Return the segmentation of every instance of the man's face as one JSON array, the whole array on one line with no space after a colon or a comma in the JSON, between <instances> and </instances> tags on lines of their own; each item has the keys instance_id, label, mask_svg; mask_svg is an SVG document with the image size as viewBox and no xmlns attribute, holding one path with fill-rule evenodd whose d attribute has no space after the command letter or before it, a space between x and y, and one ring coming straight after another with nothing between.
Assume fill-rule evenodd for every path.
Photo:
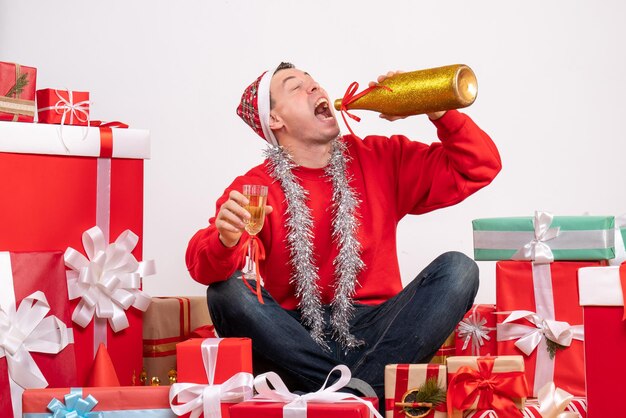
<instances>
[{"instance_id":1,"label":"man's face","mask_svg":"<svg viewBox=\"0 0 626 418\"><path fill-rule=\"evenodd\" d=\"M284 132L292 137L309 142L327 142L339 136L339 127L327 94L309 74L298 69L293 68L278 71L272 78L270 86L270 92L274 105L271 112L275 119L270 123L278 121L272 128L278 131L284 128Z\"/></svg>"}]
</instances>

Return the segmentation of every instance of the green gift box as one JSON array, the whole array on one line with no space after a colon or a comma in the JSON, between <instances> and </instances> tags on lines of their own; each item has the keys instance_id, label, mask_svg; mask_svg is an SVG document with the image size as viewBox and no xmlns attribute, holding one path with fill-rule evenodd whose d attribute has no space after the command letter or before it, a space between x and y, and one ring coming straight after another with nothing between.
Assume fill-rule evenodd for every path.
<instances>
[{"instance_id":1,"label":"green gift box","mask_svg":"<svg viewBox=\"0 0 626 418\"><path fill-rule=\"evenodd\" d=\"M615 257L614 239L615 241L614 216L553 216L546 212L536 212L535 217L516 217L473 219L474 256L475 260L525 260L539 262L551 262L555 260L607 260Z\"/></svg>"}]
</instances>

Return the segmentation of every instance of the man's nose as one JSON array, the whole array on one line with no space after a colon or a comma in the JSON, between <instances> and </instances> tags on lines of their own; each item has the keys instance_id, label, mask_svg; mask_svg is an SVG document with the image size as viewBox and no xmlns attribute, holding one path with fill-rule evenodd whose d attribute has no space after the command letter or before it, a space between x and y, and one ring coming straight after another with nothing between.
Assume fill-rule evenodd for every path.
<instances>
[{"instance_id":1,"label":"man's nose","mask_svg":"<svg viewBox=\"0 0 626 418\"><path fill-rule=\"evenodd\" d=\"M317 82L313 82L308 86L308 90L307 88L308 93L313 93L317 91L320 87L318 83Z\"/></svg>"}]
</instances>

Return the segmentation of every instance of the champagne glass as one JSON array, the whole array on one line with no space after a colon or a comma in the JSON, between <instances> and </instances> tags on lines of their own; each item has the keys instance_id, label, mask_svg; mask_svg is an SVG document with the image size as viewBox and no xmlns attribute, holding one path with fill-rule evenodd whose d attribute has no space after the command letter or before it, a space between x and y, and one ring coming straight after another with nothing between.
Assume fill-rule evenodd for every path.
<instances>
[{"instance_id":1,"label":"champagne glass","mask_svg":"<svg viewBox=\"0 0 626 418\"><path fill-rule=\"evenodd\" d=\"M243 185L243 195L248 199L249 203L243 207L251 214L249 219L244 221L246 231L253 237L260 232L264 224L265 212L265 205L267 198L268 187L261 185ZM246 279L257 280L255 271L254 260L255 257L252 239L248 241L248 259L246 268L243 275Z\"/></svg>"}]
</instances>

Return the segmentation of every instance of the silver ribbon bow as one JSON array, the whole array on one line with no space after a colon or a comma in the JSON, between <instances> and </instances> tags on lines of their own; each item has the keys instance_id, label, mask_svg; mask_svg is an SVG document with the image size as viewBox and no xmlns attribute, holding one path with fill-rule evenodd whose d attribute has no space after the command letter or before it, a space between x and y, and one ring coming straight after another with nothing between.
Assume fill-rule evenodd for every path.
<instances>
[{"instance_id":1,"label":"silver ribbon bow","mask_svg":"<svg viewBox=\"0 0 626 418\"><path fill-rule=\"evenodd\" d=\"M489 341L491 338L488 334L496 329L493 327L487 327L485 324L487 323L487 319L481 316L474 310L471 315L461 321L457 329L458 336L464 341L463 344L462 350L466 350L471 341L471 355L475 356L479 355L480 347L484 345L485 341Z\"/></svg>"}]
</instances>

